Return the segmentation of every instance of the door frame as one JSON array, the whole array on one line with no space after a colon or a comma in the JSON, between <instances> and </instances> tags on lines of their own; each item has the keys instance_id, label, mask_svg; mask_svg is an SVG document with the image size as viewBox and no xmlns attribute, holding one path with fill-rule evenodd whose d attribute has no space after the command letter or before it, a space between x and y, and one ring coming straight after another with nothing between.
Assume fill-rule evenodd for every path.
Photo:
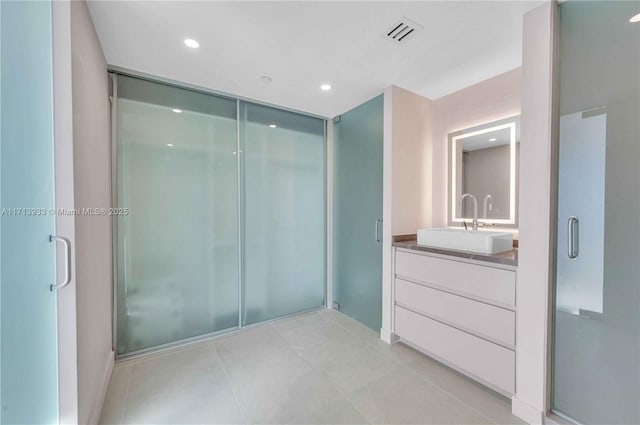
<instances>
[{"instance_id":1,"label":"door frame","mask_svg":"<svg viewBox=\"0 0 640 425\"><path fill-rule=\"evenodd\" d=\"M56 210L64 209L69 211L75 208L74 196L72 82L71 21L71 6L69 2L52 1L53 77L54 125L54 150L55 206ZM78 380L76 302L75 257L75 250L71 248L71 281L68 286L57 292L58 350L59 424L78 424ZM55 219L56 234L66 237L75 248L75 215L56 214ZM62 281L65 268L65 257L60 246L56 248L56 266L58 282Z\"/></svg>"}]
</instances>

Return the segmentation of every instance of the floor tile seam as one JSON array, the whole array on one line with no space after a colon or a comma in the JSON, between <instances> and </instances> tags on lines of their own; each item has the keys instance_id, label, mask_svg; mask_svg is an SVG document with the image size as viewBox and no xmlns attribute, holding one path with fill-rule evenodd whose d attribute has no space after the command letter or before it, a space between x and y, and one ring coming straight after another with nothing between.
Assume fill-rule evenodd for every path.
<instances>
[{"instance_id":1,"label":"floor tile seam","mask_svg":"<svg viewBox=\"0 0 640 425\"><path fill-rule=\"evenodd\" d=\"M365 419L365 423L369 425L373 425L377 422L367 420L367 416L365 412L352 402L348 395L343 394L340 390L338 390L346 401ZM364 385L349 392L349 394L362 390L368 387L370 383ZM389 420L385 424L393 425ZM381 379L382 379L388 375L384 375ZM385 420L387 419L385 413Z\"/></svg>"},{"instance_id":2,"label":"floor tile seam","mask_svg":"<svg viewBox=\"0 0 640 425\"><path fill-rule=\"evenodd\" d=\"M129 396L129 390L133 373L133 364L131 364L128 371L125 388L124 393L122 411L121 409L120 417L118 423L123 424L126 416L128 400Z\"/></svg>"},{"instance_id":3,"label":"floor tile seam","mask_svg":"<svg viewBox=\"0 0 640 425\"><path fill-rule=\"evenodd\" d=\"M471 409L474 413L475 412L482 417L488 420L491 424L498 425L497 422L466 402L455 395L440 385L436 382L426 378L426 377L414 370L410 367L406 367L409 371L420 379L435 386L437 388L442 392L457 401ZM443 367L443 365L439 365L437 366Z\"/></svg>"},{"instance_id":4,"label":"floor tile seam","mask_svg":"<svg viewBox=\"0 0 640 425\"><path fill-rule=\"evenodd\" d=\"M292 348L290 344L283 338L286 344L286 347L295 354L295 356L310 368L309 373L318 374L326 379L328 384L335 390L337 394L344 398L344 396L340 390L333 383L328 375L325 370L315 365L305 358L299 350ZM317 347L314 346L310 349L315 350ZM275 332L279 332L277 328Z\"/></svg>"},{"instance_id":5,"label":"floor tile seam","mask_svg":"<svg viewBox=\"0 0 640 425\"><path fill-rule=\"evenodd\" d=\"M348 398L347 393L344 392L337 386L331 381L331 379L325 371L317 371L323 378L327 380L327 383L331 389L335 391L336 396L344 402L360 415L364 421L362 422L347 423L347 425L361 425L365 424L369 425L373 425L367 420L367 416ZM345 425L344 423L340 425Z\"/></svg>"},{"instance_id":6,"label":"floor tile seam","mask_svg":"<svg viewBox=\"0 0 640 425\"><path fill-rule=\"evenodd\" d=\"M296 353L296 355L302 359L305 363L309 364L313 371L327 377L331 385L337 392L341 396L348 401L347 395L352 392L364 388L370 384L370 382L358 386L348 391L345 391L338 386L334 385L327 373L323 368L319 368L312 364L297 350L293 349L287 341L287 347ZM337 321L332 319L328 319L331 323L346 331L350 335L360 336L358 332L350 329L344 326ZM393 363L396 368L404 368L409 369L408 366L400 362L397 362L392 359ZM394 370L390 370L380 377L374 380L382 379L385 376L394 372ZM315 346L310 349L314 350L318 347ZM278 329L275 330L282 336L282 335ZM355 320L350 318L346 317L349 320ZM353 358L358 358L355 354ZM354 407L352 403L349 401L350 404ZM356 409L361 414L363 413ZM336 314L342 314L341 312Z\"/></svg>"},{"instance_id":7,"label":"floor tile seam","mask_svg":"<svg viewBox=\"0 0 640 425\"><path fill-rule=\"evenodd\" d=\"M235 404L239 411L243 421L243 425L249 425L253 422L250 421L244 405L239 398L233 385L229 374L225 365L222 359L218 354L216 346L214 348L216 359L222 370L232 395Z\"/></svg>"},{"instance_id":8,"label":"floor tile seam","mask_svg":"<svg viewBox=\"0 0 640 425\"><path fill-rule=\"evenodd\" d=\"M327 384L334 390L339 397L340 397L360 415L365 420L364 424L372 425L366 419L366 415L348 398L346 393L345 393L332 382L326 371L321 368L319 368L312 364L306 359L302 355L299 351L291 348L289 343L287 343L288 348L292 350L301 360L310 366L312 373L318 374L327 380ZM366 383L362 388L366 386ZM279 331L276 329L277 333Z\"/></svg>"},{"instance_id":9,"label":"floor tile seam","mask_svg":"<svg viewBox=\"0 0 640 425\"><path fill-rule=\"evenodd\" d=\"M294 353L297 357L310 367L312 371L317 372L323 372L315 366L306 359L304 357L300 351L293 348L289 342L284 337L277 328L273 327L278 334L283 340L287 349ZM316 345L310 349L314 350L316 349Z\"/></svg>"},{"instance_id":10,"label":"floor tile seam","mask_svg":"<svg viewBox=\"0 0 640 425\"><path fill-rule=\"evenodd\" d=\"M342 398L346 400L366 419L366 415L351 402L349 396L354 393L365 389L375 382L385 379L389 376L396 372L395 370L390 370L385 373L377 378L376 378L371 381L358 385L348 390L332 384L331 379L326 371L323 370L320 372L327 376L327 377L338 393Z\"/></svg>"},{"instance_id":11,"label":"floor tile seam","mask_svg":"<svg viewBox=\"0 0 640 425\"><path fill-rule=\"evenodd\" d=\"M367 420L367 415L360 409L349 399L348 394L344 392L332 382L330 378L326 372L322 370L313 370L318 373L327 380L327 384L335 391L337 396L350 406L356 412L364 419L364 422L348 423L339 425L374 425ZM360 389L365 388L368 384L362 386L349 392L354 392Z\"/></svg>"}]
</instances>

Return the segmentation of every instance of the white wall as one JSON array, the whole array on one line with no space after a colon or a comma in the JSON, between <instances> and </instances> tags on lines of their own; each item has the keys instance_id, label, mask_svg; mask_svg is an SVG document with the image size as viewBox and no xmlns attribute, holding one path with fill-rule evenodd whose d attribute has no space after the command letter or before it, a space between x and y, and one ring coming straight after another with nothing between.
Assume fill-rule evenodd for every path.
<instances>
[{"instance_id":1,"label":"white wall","mask_svg":"<svg viewBox=\"0 0 640 425\"><path fill-rule=\"evenodd\" d=\"M555 193L552 189L552 168L557 131L553 101L554 90L553 86L556 15L557 4L549 1L524 15L523 44L521 139L520 188L520 241L518 273L517 312L516 394L512 398L512 412L530 423L543 423L548 407L548 379L549 371L548 348L548 324L551 277L552 236L554 227L551 217L554 206Z\"/></svg>"},{"instance_id":2,"label":"white wall","mask_svg":"<svg viewBox=\"0 0 640 425\"><path fill-rule=\"evenodd\" d=\"M113 363L111 302L112 296L112 271L111 218L107 216L77 216L75 223L75 234L78 353L78 423L95 423L99 417ZM110 112L106 62L86 5L85 1L73 1L71 5L71 29L73 96L73 140L75 208L107 208L111 205L110 148Z\"/></svg>"},{"instance_id":3,"label":"white wall","mask_svg":"<svg viewBox=\"0 0 640 425\"><path fill-rule=\"evenodd\" d=\"M431 226L432 154L432 100L395 86L391 86L384 91L384 133L383 188L383 307L381 335L383 340L390 342L392 325L391 321L392 263L392 240L394 235L415 233L418 228Z\"/></svg>"},{"instance_id":4,"label":"white wall","mask_svg":"<svg viewBox=\"0 0 640 425\"><path fill-rule=\"evenodd\" d=\"M442 227L447 225L447 208L448 138L449 133L511 116L520 114L521 104L521 69L517 68L433 101L433 174L432 221L434 227Z\"/></svg>"},{"instance_id":5,"label":"white wall","mask_svg":"<svg viewBox=\"0 0 640 425\"><path fill-rule=\"evenodd\" d=\"M392 137L392 155L391 230L393 235L415 233L417 228L431 225L432 213L431 205L432 187L431 183L432 171L432 100L392 85L390 92L392 105L391 127Z\"/></svg>"},{"instance_id":6,"label":"white wall","mask_svg":"<svg viewBox=\"0 0 640 425\"><path fill-rule=\"evenodd\" d=\"M74 199L72 81L71 31L70 26L71 15L69 2L52 2L54 115L55 183L55 208L74 210ZM78 424L77 333L76 302L76 275L72 272L70 285L57 292L58 326L59 420L60 424ZM56 234L67 238L71 244L75 248L75 217L68 215L58 215L55 220ZM65 268L65 258L62 247L57 244L56 266L58 274L58 282L62 282ZM75 249L71 249L71 268L75 270Z\"/></svg>"}]
</instances>

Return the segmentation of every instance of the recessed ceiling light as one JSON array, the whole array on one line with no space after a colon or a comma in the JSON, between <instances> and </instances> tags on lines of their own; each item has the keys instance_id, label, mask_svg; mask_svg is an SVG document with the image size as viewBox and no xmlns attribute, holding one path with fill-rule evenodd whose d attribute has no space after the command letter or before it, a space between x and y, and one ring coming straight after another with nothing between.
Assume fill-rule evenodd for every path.
<instances>
[{"instance_id":1,"label":"recessed ceiling light","mask_svg":"<svg viewBox=\"0 0 640 425\"><path fill-rule=\"evenodd\" d=\"M269 127L272 128L277 128L277 125L275 124L269 124Z\"/></svg>"},{"instance_id":2,"label":"recessed ceiling light","mask_svg":"<svg viewBox=\"0 0 640 425\"><path fill-rule=\"evenodd\" d=\"M184 44L188 47L195 49L199 47L199 42L193 39L188 38L184 40Z\"/></svg>"},{"instance_id":3,"label":"recessed ceiling light","mask_svg":"<svg viewBox=\"0 0 640 425\"><path fill-rule=\"evenodd\" d=\"M175 113L182 113L182 110L177 108L173 108L172 111Z\"/></svg>"},{"instance_id":4,"label":"recessed ceiling light","mask_svg":"<svg viewBox=\"0 0 640 425\"><path fill-rule=\"evenodd\" d=\"M320 85L321 90L326 91L327 91L331 90L332 86L329 84L325 84L327 83Z\"/></svg>"},{"instance_id":5,"label":"recessed ceiling light","mask_svg":"<svg viewBox=\"0 0 640 425\"><path fill-rule=\"evenodd\" d=\"M174 144L169 143L167 144L165 145L169 147L174 147Z\"/></svg>"},{"instance_id":6,"label":"recessed ceiling light","mask_svg":"<svg viewBox=\"0 0 640 425\"><path fill-rule=\"evenodd\" d=\"M494 138L490 138L489 141L492 142L496 141L498 139Z\"/></svg>"},{"instance_id":7,"label":"recessed ceiling light","mask_svg":"<svg viewBox=\"0 0 640 425\"><path fill-rule=\"evenodd\" d=\"M630 18L629 22L634 23L640 22L640 13L637 14Z\"/></svg>"}]
</instances>

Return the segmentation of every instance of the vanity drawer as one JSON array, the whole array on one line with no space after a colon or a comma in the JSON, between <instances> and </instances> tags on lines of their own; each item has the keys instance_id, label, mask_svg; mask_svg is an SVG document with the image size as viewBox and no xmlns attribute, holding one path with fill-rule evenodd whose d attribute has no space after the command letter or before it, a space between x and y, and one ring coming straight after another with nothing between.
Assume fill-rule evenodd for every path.
<instances>
[{"instance_id":1,"label":"vanity drawer","mask_svg":"<svg viewBox=\"0 0 640 425\"><path fill-rule=\"evenodd\" d=\"M515 346L515 312L424 286L399 279L395 279L395 298L396 302L413 310L462 328L469 331L507 345Z\"/></svg>"},{"instance_id":2,"label":"vanity drawer","mask_svg":"<svg viewBox=\"0 0 640 425\"><path fill-rule=\"evenodd\" d=\"M395 333L402 339L412 344L437 358L442 360L475 378L477 378L507 394L513 394L515 390L515 352L472 335L405 309L396 305L395 310Z\"/></svg>"},{"instance_id":3,"label":"vanity drawer","mask_svg":"<svg viewBox=\"0 0 640 425\"><path fill-rule=\"evenodd\" d=\"M515 291L516 275L514 271L434 257L426 255L397 251L395 273L399 277L427 283L431 286L441 287L474 297L509 305L515 305Z\"/></svg>"}]
</instances>

